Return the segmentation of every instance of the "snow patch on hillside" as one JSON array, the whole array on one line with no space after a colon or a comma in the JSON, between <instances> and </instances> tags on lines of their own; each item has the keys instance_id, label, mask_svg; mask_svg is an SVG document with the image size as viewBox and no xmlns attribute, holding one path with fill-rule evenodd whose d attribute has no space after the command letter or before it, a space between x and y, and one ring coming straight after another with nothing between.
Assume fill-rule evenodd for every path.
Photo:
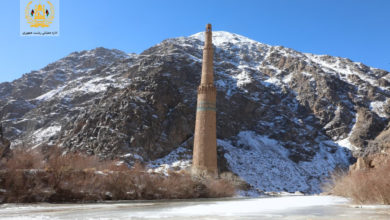
<instances>
[{"instance_id":1,"label":"snow patch on hillside","mask_svg":"<svg viewBox=\"0 0 390 220\"><path fill-rule=\"evenodd\" d=\"M352 128L351 129L351 130L346 138L341 140L336 141L336 143L342 147L346 148L352 151L357 150L358 150L358 147L354 146L349 140L349 139L351 136L355 128L357 119L358 119L358 113L356 113L355 116L354 122L353 122L354 124Z\"/></svg>"},{"instance_id":2,"label":"snow patch on hillside","mask_svg":"<svg viewBox=\"0 0 390 220\"><path fill-rule=\"evenodd\" d=\"M379 116L385 118L389 117L388 116L385 111L385 110L384 106L386 102L376 101L370 103L370 110L374 112Z\"/></svg>"},{"instance_id":3,"label":"snow patch on hillside","mask_svg":"<svg viewBox=\"0 0 390 220\"><path fill-rule=\"evenodd\" d=\"M244 43L253 44L259 44L263 45L263 44L248 38L241 35L236 34L224 31L213 31L212 34L212 40L213 44L217 46L221 46L228 43L233 45L238 44ZM204 41L204 37L205 33L204 32L200 32L190 36L192 38L198 39L199 40Z\"/></svg>"},{"instance_id":4,"label":"snow patch on hillside","mask_svg":"<svg viewBox=\"0 0 390 220\"><path fill-rule=\"evenodd\" d=\"M243 71L237 75L233 76L232 77L237 80L236 85L237 87L241 87L252 82L252 80L248 72L244 71Z\"/></svg>"},{"instance_id":5,"label":"snow patch on hillside","mask_svg":"<svg viewBox=\"0 0 390 220\"><path fill-rule=\"evenodd\" d=\"M192 151L186 148L182 147L178 147L178 148L174 150L166 156L164 157L150 162L148 166L149 167L148 172L152 172L161 173L167 175L169 170L181 170L186 169L190 167L192 163Z\"/></svg>"},{"instance_id":6,"label":"snow patch on hillside","mask_svg":"<svg viewBox=\"0 0 390 220\"><path fill-rule=\"evenodd\" d=\"M34 143L41 143L48 140L51 137L55 135L61 130L61 126L59 125L53 125L48 127L39 129L34 132L33 135Z\"/></svg>"},{"instance_id":7,"label":"snow patch on hillside","mask_svg":"<svg viewBox=\"0 0 390 220\"><path fill-rule=\"evenodd\" d=\"M70 98L78 94L100 93L105 91L109 86L121 88L125 87L130 83L130 79L122 79L118 80L114 78L116 75L110 75L108 76L102 77L80 78L69 82L64 85L50 91L34 99L40 101L46 101L50 100L54 98Z\"/></svg>"},{"instance_id":8,"label":"snow patch on hillside","mask_svg":"<svg viewBox=\"0 0 390 220\"><path fill-rule=\"evenodd\" d=\"M322 66L324 69L328 69L328 70L342 79L347 82L351 83L352 84L356 84L348 78L348 75L354 75L359 77L359 78L372 85L378 85L377 80L373 77L368 74L362 74L358 72L351 69L350 65L345 65L341 64L340 59L344 59L345 58L341 58L331 57L332 61L331 62L324 59L328 56L326 55L316 55L308 53L304 54L313 62L318 64ZM352 62L356 65L361 65L361 63L356 62Z\"/></svg>"},{"instance_id":9,"label":"snow patch on hillside","mask_svg":"<svg viewBox=\"0 0 390 220\"><path fill-rule=\"evenodd\" d=\"M230 169L253 187L263 191L285 191L292 192L299 191L309 193L317 193L321 192L320 185L324 178L328 176L338 165L344 166L348 166L348 153L341 148L334 153L327 152L325 145L320 143L319 150L312 161L306 162L302 161L297 164L288 158L289 154L288 150L283 147L281 143L265 136L259 135L251 131L241 131L237 137L238 141L235 147L231 141L223 140L218 140L218 145L223 147L226 151L225 156L228 162Z\"/></svg>"}]
</instances>

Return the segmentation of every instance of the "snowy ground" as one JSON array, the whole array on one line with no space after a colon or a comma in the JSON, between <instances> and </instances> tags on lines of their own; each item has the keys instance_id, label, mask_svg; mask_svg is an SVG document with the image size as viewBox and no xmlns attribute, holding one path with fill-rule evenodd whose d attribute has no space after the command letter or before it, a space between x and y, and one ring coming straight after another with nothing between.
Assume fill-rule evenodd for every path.
<instances>
[{"instance_id":1,"label":"snowy ground","mask_svg":"<svg viewBox=\"0 0 390 220\"><path fill-rule=\"evenodd\" d=\"M351 205L347 199L329 196L288 196L284 197L260 198L253 199L243 198L236 198L212 200L208 199L192 200L158 201L144 201L120 202L93 204L37 204L23 205L5 204L0 206L0 219L352 219L356 220L363 219L390 219L390 206L361 206Z\"/></svg>"}]
</instances>

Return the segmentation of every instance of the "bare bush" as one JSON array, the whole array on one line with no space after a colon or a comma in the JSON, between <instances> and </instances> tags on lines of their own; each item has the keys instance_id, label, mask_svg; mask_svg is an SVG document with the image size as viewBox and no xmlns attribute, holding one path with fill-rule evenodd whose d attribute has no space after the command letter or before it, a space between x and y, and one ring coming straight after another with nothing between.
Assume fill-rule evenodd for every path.
<instances>
[{"instance_id":1,"label":"bare bush","mask_svg":"<svg viewBox=\"0 0 390 220\"><path fill-rule=\"evenodd\" d=\"M231 196L235 194L235 189L233 185L232 185L227 181L223 179L208 179L210 180L206 181L206 187L208 190L208 197L226 197L226 195L227 195Z\"/></svg>"},{"instance_id":2,"label":"bare bush","mask_svg":"<svg viewBox=\"0 0 390 220\"><path fill-rule=\"evenodd\" d=\"M43 167L44 163L44 158L42 154L37 150L32 150L16 149L12 151L12 157L6 161L4 165L6 169L16 170L17 169L39 169Z\"/></svg>"},{"instance_id":3,"label":"bare bush","mask_svg":"<svg viewBox=\"0 0 390 220\"><path fill-rule=\"evenodd\" d=\"M249 190L251 186L246 182L240 178L240 177L235 174L231 172L224 172L220 174L220 178L226 181L236 189L243 190Z\"/></svg>"},{"instance_id":4,"label":"bare bush","mask_svg":"<svg viewBox=\"0 0 390 220\"><path fill-rule=\"evenodd\" d=\"M390 160L380 167L368 169L364 169L358 170L348 173L341 173L334 174L332 178L331 185L329 185L324 189L333 194L350 198L352 198L354 202L361 204L390 204Z\"/></svg>"},{"instance_id":5,"label":"bare bush","mask_svg":"<svg viewBox=\"0 0 390 220\"><path fill-rule=\"evenodd\" d=\"M47 156L43 157L38 151L12 151L12 156L6 163L5 169L0 170L0 192L0 202L65 202L88 201L113 200L156 199L182 199L189 198L233 196L235 191L233 185L223 179L215 179L211 178L201 179L193 178L188 172L169 172L169 176L153 173L148 173L143 165L137 163L131 168L122 162L115 160L101 161L98 157L72 153L64 154L59 148L54 148L49 151Z\"/></svg>"}]
</instances>

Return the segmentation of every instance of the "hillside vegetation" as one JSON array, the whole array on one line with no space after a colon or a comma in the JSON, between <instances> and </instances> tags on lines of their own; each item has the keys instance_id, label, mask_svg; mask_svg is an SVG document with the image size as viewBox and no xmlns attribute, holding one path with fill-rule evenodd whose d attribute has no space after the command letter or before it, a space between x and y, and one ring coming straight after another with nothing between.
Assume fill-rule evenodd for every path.
<instances>
[{"instance_id":1,"label":"hillside vegetation","mask_svg":"<svg viewBox=\"0 0 390 220\"><path fill-rule=\"evenodd\" d=\"M139 162L130 168L125 164L115 160L100 161L98 157L74 153L63 154L59 149L53 148L44 156L39 150L12 150L10 158L1 160L0 179L0 202L10 203L17 202L68 202L114 200L161 199L181 199L207 197L224 197L235 195L235 188L225 180L210 178L194 178L187 172L170 172L168 176L157 173L149 173Z\"/></svg>"},{"instance_id":2,"label":"hillside vegetation","mask_svg":"<svg viewBox=\"0 0 390 220\"><path fill-rule=\"evenodd\" d=\"M357 163L353 165L348 173L343 173L334 175L331 187L327 189L330 193L341 196L351 198L355 202L361 204L383 204L390 205L390 161L388 155L377 155L372 159L367 159L363 160L362 158L358 159Z\"/></svg>"}]
</instances>

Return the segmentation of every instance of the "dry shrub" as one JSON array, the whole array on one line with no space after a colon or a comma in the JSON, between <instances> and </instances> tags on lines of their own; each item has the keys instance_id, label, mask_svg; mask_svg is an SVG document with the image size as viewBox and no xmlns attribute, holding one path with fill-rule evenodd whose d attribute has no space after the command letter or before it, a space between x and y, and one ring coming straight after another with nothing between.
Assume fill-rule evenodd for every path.
<instances>
[{"instance_id":1,"label":"dry shrub","mask_svg":"<svg viewBox=\"0 0 390 220\"><path fill-rule=\"evenodd\" d=\"M43 157L38 151L14 151L6 164L5 169L0 170L0 192L0 202L65 202L88 201L113 200L156 199L181 199L207 197L221 197L234 195L234 186L224 179L206 178L202 179L194 178L187 172L169 172L169 176L153 173L148 173L143 165L137 163L131 168L122 162L115 160L101 161L98 157L72 153L65 154L58 148L49 149L47 156Z\"/></svg>"},{"instance_id":2,"label":"dry shrub","mask_svg":"<svg viewBox=\"0 0 390 220\"><path fill-rule=\"evenodd\" d=\"M16 170L17 169L39 169L43 167L44 163L44 158L42 154L37 150L32 150L16 149L12 151L12 157L5 162L4 165L6 169Z\"/></svg>"},{"instance_id":3,"label":"dry shrub","mask_svg":"<svg viewBox=\"0 0 390 220\"><path fill-rule=\"evenodd\" d=\"M209 180L205 182L206 187L208 190L208 197L214 197L212 198L221 197L233 196L235 193L235 187L227 181L223 179L209 179Z\"/></svg>"},{"instance_id":4,"label":"dry shrub","mask_svg":"<svg viewBox=\"0 0 390 220\"><path fill-rule=\"evenodd\" d=\"M38 177L39 173L33 172L28 172L21 170L13 170L9 172L1 172L0 175L1 182L0 186L3 190L0 194L0 202L36 202L37 198L41 197L42 187L43 189L43 184Z\"/></svg>"},{"instance_id":5,"label":"dry shrub","mask_svg":"<svg viewBox=\"0 0 390 220\"><path fill-rule=\"evenodd\" d=\"M0 195L0 201L5 200L5 202L35 202L36 198L40 197L39 193L45 185L40 179L41 175L40 171L44 166L44 157L39 150L35 149L30 150L26 150L17 148L10 152L11 157L6 160L3 165L3 168L0 172L0 188L3 189Z\"/></svg>"},{"instance_id":6,"label":"dry shrub","mask_svg":"<svg viewBox=\"0 0 390 220\"><path fill-rule=\"evenodd\" d=\"M160 177L159 179L155 179L155 185L158 185L157 192L157 196L160 198L177 199L198 198L204 196L204 192L202 191L203 187L202 183L194 181L191 176L187 173L180 173L170 172L168 177Z\"/></svg>"},{"instance_id":7,"label":"dry shrub","mask_svg":"<svg viewBox=\"0 0 390 220\"><path fill-rule=\"evenodd\" d=\"M349 172L351 173L338 173L333 175L332 179L332 183L330 187L324 189L333 194L345 197L352 198L354 202L362 204L390 204L390 160L388 162L377 168L365 169Z\"/></svg>"},{"instance_id":8,"label":"dry shrub","mask_svg":"<svg viewBox=\"0 0 390 220\"><path fill-rule=\"evenodd\" d=\"M235 174L231 172L224 172L220 174L220 178L226 181L236 189L243 190L249 190L251 186L246 182L240 178L240 177Z\"/></svg>"},{"instance_id":9,"label":"dry shrub","mask_svg":"<svg viewBox=\"0 0 390 220\"><path fill-rule=\"evenodd\" d=\"M54 147L56 148L53 148L49 151L46 165L46 169L50 169L57 170L62 169L69 170L73 170L96 169L100 169L103 165L106 166L108 165L105 163L100 161L100 160L97 156L91 155L86 155L79 153L74 152L68 153L65 154L60 148Z\"/></svg>"}]
</instances>

